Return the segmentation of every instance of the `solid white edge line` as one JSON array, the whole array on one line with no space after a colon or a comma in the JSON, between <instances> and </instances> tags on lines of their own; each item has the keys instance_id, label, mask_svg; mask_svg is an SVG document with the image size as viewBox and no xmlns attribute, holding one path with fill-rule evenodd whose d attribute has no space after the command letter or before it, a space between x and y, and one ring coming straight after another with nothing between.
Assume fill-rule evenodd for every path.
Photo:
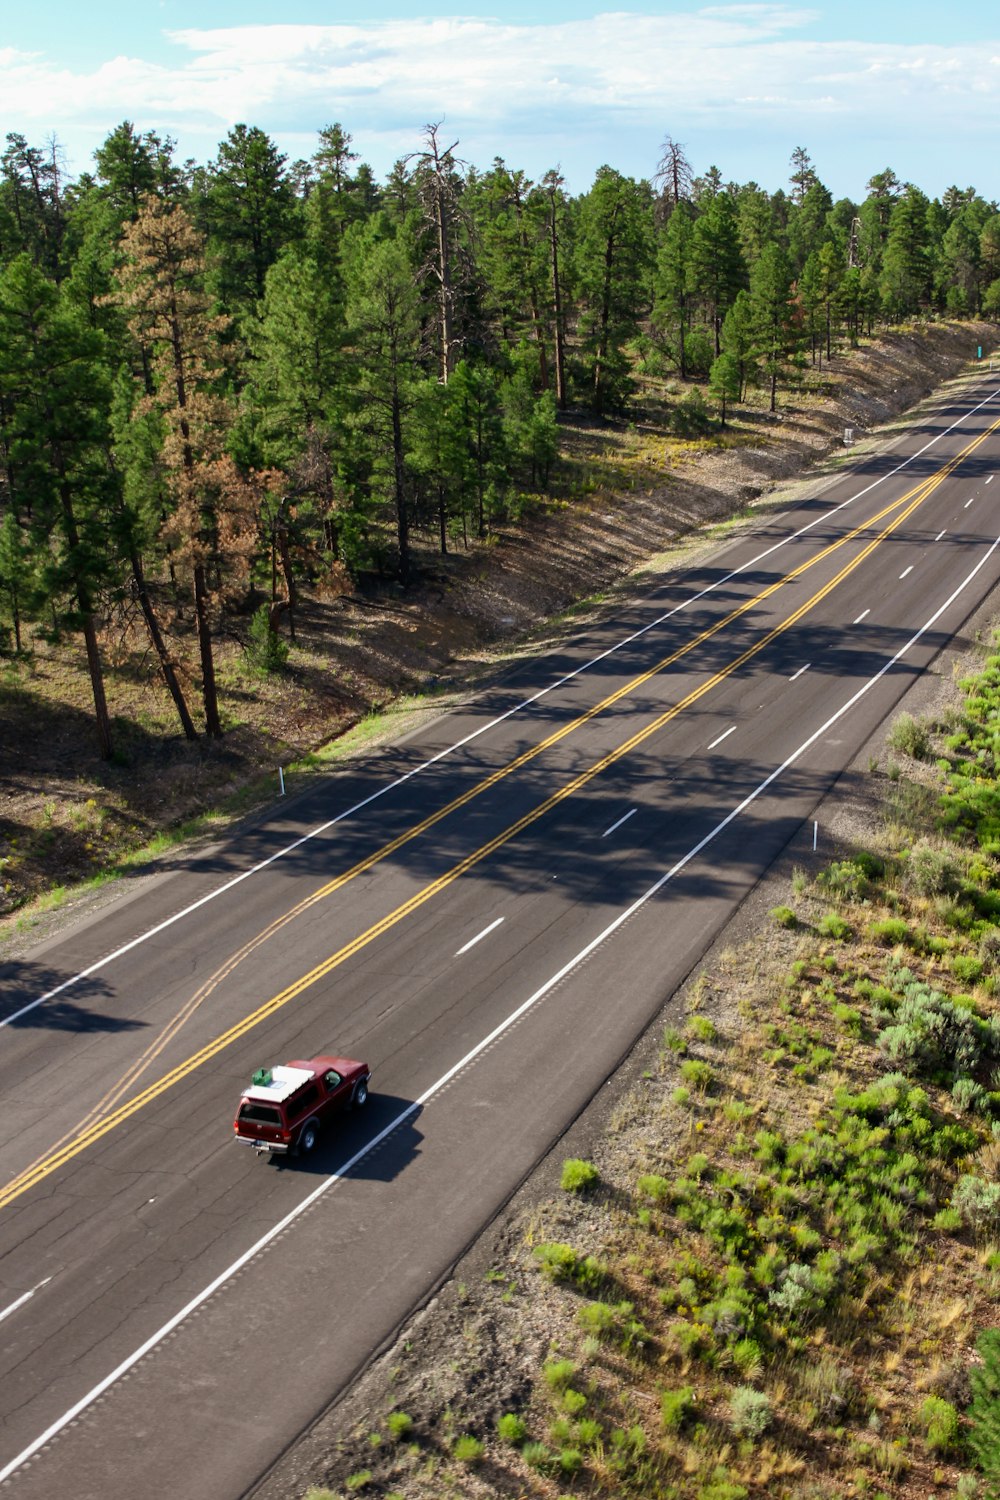
<instances>
[{"instance_id":1,"label":"solid white edge line","mask_svg":"<svg viewBox=\"0 0 1000 1500\"><path fill-rule=\"evenodd\" d=\"M699 600L838 513L906 468L960 424L1000 394L998 387L904 461L847 499L714 582L588 661L376 791L220 886L55 986L0 1021L0 1029L4 1028L192 914L203 906L363 809L477 738L667 621L682 609Z\"/></svg>"},{"instance_id":2,"label":"solid white edge line","mask_svg":"<svg viewBox=\"0 0 1000 1500\"><path fill-rule=\"evenodd\" d=\"M790 683L796 681L809 667L812 663L806 663L795 672L789 679Z\"/></svg>"},{"instance_id":3,"label":"solid white edge line","mask_svg":"<svg viewBox=\"0 0 1000 1500\"><path fill-rule=\"evenodd\" d=\"M614 920L365 1145L358 1150L340 1169L322 1182L238 1258L44 1432L0 1471L1 1484L150 1352L321 1197L445 1087L454 1077L485 1051L667 885L881 680L911 648L926 634L964 590L1000 546L999 536L971 571L912 637L863 685L726 816Z\"/></svg>"},{"instance_id":4,"label":"solid white edge line","mask_svg":"<svg viewBox=\"0 0 1000 1500\"><path fill-rule=\"evenodd\" d=\"M899 580L904 579L909 573L913 571L913 565L909 565L899 576Z\"/></svg>"},{"instance_id":5,"label":"solid white edge line","mask_svg":"<svg viewBox=\"0 0 1000 1500\"><path fill-rule=\"evenodd\" d=\"M8 1317L32 1298L37 1291L51 1281L52 1277L46 1277L0 1312L0 1323Z\"/></svg>"},{"instance_id":6,"label":"solid white edge line","mask_svg":"<svg viewBox=\"0 0 1000 1500\"><path fill-rule=\"evenodd\" d=\"M505 917L498 917L456 952L455 957L462 956L505 921Z\"/></svg>"},{"instance_id":7,"label":"solid white edge line","mask_svg":"<svg viewBox=\"0 0 1000 1500\"><path fill-rule=\"evenodd\" d=\"M712 750L733 733L738 726L732 725L715 739L707 746L707 750Z\"/></svg>"},{"instance_id":8,"label":"solid white edge line","mask_svg":"<svg viewBox=\"0 0 1000 1500\"><path fill-rule=\"evenodd\" d=\"M605 831L601 837L605 838L614 832L632 817L638 810L637 808L632 808Z\"/></svg>"},{"instance_id":9,"label":"solid white edge line","mask_svg":"<svg viewBox=\"0 0 1000 1500\"><path fill-rule=\"evenodd\" d=\"M870 613L870 608L866 608L852 623L856 625L862 622Z\"/></svg>"}]
</instances>

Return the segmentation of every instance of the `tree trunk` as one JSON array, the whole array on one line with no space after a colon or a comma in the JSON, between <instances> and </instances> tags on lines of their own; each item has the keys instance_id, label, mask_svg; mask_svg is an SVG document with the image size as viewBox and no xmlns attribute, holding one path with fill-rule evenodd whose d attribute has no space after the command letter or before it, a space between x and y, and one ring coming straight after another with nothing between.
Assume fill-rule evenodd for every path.
<instances>
[{"instance_id":1,"label":"tree trunk","mask_svg":"<svg viewBox=\"0 0 1000 1500\"><path fill-rule=\"evenodd\" d=\"M295 613L297 606L297 592L288 544L287 527L279 522L277 533L277 544L287 596L289 616L289 634L292 642L296 641L295 626Z\"/></svg>"},{"instance_id":2,"label":"tree trunk","mask_svg":"<svg viewBox=\"0 0 1000 1500\"><path fill-rule=\"evenodd\" d=\"M163 675L178 712L185 736L191 742L198 737L172 661L167 650L150 600L140 556L130 542L129 549L130 563L140 605L151 641L158 657Z\"/></svg>"},{"instance_id":3,"label":"tree trunk","mask_svg":"<svg viewBox=\"0 0 1000 1500\"><path fill-rule=\"evenodd\" d=\"M399 551L399 580L406 588L410 581L410 560L404 474L404 459L401 416L401 405L398 389L394 381L391 403L395 498L397 513L397 528Z\"/></svg>"},{"instance_id":4,"label":"tree trunk","mask_svg":"<svg viewBox=\"0 0 1000 1500\"><path fill-rule=\"evenodd\" d=\"M554 190L550 195L550 213L549 217L551 270L552 278L556 397L557 405L560 410L565 410L567 402L566 394L564 341L562 322L561 287L558 256L558 240L555 195Z\"/></svg>"},{"instance_id":5,"label":"tree trunk","mask_svg":"<svg viewBox=\"0 0 1000 1500\"><path fill-rule=\"evenodd\" d=\"M98 739L101 758L108 761L113 753L110 723L91 599L86 585L79 573L75 577L75 592L83 623L82 627L94 701ZM71 557L79 553L79 537L69 484L62 455L58 445L53 445L53 456L60 479L59 486L66 538Z\"/></svg>"},{"instance_id":6,"label":"tree trunk","mask_svg":"<svg viewBox=\"0 0 1000 1500\"><path fill-rule=\"evenodd\" d=\"M207 734L213 738L219 738L223 735L219 715L211 637L208 616L208 596L203 563L197 562L194 566L194 597L202 677L202 688Z\"/></svg>"},{"instance_id":7,"label":"tree trunk","mask_svg":"<svg viewBox=\"0 0 1000 1500\"><path fill-rule=\"evenodd\" d=\"M447 384L452 368L452 350L453 338L451 277L447 209L443 185L439 179L435 195L436 223L438 246L439 309L441 348L441 378L443 384Z\"/></svg>"},{"instance_id":8,"label":"tree trunk","mask_svg":"<svg viewBox=\"0 0 1000 1500\"><path fill-rule=\"evenodd\" d=\"M101 758L105 760L111 759L113 751L110 723L93 614L84 613L83 631L94 700L99 745ZM84 609L83 599L80 599L81 609Z\"/></svg>"}]
</instances>

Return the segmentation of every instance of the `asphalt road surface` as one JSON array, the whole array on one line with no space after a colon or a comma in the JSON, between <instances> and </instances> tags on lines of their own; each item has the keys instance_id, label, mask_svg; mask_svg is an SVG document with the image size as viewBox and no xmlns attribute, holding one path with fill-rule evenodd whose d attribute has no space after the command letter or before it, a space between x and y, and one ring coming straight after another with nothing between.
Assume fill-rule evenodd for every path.
<instances>
[{"instance_id":1,"label":"asphalt road surface","mask_svg":"<svg viewBox=\"0 0 1000 1500\"><path fill-rule=\"evenodd\" d=\"M257 827L136 891L0 973L0 1086L3 1108L0 1226L0 1480L12 1497L223 1500L242 1495L429 1292L611 1072L755 882L907 688L1000 578L1000 384L984 377L879 454L572 641L406 741L343 770ZM257 1066L326 1052L368 1059L374 1070L372 1100L298 1162L272 1163L234 1145L231 1123L240 1092Z\"/></svg>"}]
</instances>

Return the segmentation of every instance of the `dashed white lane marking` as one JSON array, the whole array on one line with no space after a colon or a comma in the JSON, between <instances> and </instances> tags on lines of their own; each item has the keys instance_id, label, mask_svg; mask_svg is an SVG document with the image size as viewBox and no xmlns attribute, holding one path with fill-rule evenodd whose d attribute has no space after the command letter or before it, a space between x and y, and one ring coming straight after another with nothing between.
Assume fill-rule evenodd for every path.
<instances>
[{"instance_id":1,"label":"dashed white lane marking","mask_svg":"<svg viewBox=\"0 0 1000 1500\"><path fill-rule=\"evenodd\" d=\"M977 413L1000 393L999 387L884 475L733 570L588 661L491 720L355 804L288 844L136 937L77 972L0 1021L0 1030L10 1025L28 1013L153 938L243 882L360 811L460 749L654 629L684 609L755 566L785 546L810 532L908 467L973 414Z\"/></svg>"},{"instance_id":2,"label":"dashed white lane marking","mask_svg":"<svg viewBox=\"0 0 1000 1500\"><path fill-rule=\"evenodd\" d=\"M51 1281L52 1277L46 1277L0 1312L0 1322L3 1321L32 1298L37 1291Z\"/></svg>"},{"instance_id":3,"label":"dashed white lane marking","mask_svg":"<svg viewBox=\"0 0 1000 1500\"><path fill-rule=\"evenodd\" d=\"M992 480L994 476L991 473L985 480L985 484L989 484Z\"/></svg>"},{"instance_id":4,"label":"dashed white lane marking","mask_svg":"<svg viewBox=\"0 0 1000 1500\"><path fill-rule=\"evenodd\" d=\"M968 508L974 503L975 497L971 497L970 499L965 502L964 508Z\"/></svg>"},{"instance_id":5,"label":"dashed white lane marking","mask_svg":"<svg viewBox=\"0 0 1000 1500\"><path fill-rule=\"evenodd\" d=\"M736 730L737 726L733 724L708 745L709 750L713 749L717 746Z\"/></svg>"},{"instance_id":6,"label":"dashed white lane marking","mask_svg":"<svg viewBox=\"0 0 1000 1500\"><path fill-rule=\"evenodd\" d=\"M506 920L502 917L496 919L458 950L455 956L461 956L467 952L482 940Z\"/></svg>"},{"instance_id":7,"label":"dashed white lane marking","mask_svg":"<svg viewBox=\"0 0 1000 1500\"><path fill-rule=\"evenodd\" d=\"M626 822L637 812L638 808L632 808L612 825L601 835L604 839L614 832Z\"/></svg>"},{"instance_id":8,"label":"dashed white lane marking","mask_svg":"<svg viewBox=\"0 0 1000 1500\"><path fill-rule=\"evenodd\" d=\"M870 608L866 608L853 622L855 624L861 623L870 613Z\"/></svg>"},{"instance_id":9,"label":"dashed white lane marking","mask_svg":"<svg viewBox=\"0 0 1000 1500\"><path fill-rule=\"evenodd\" d=\"M799 678L809 667L812 663L806 663L797 670L796 673L791 676L789 680L793 682Z\"/></svg>"},{"instance_id":10,"label":"dashed white lane marking","mask_svg":"<svg viewBox=\"0 0 1000 1500\"><path fill-rule=\"evenodd\" d=\"M946 530L942 530L935 538L935 542L940 541L946 534Z\"/></svg>"},{"instance_id":11,"label":"dashed white lane marking","mask_svg":"<svg viewBox=\"0 0 1000 1500\"><path fill-rule=\"evenodd\" d=\"M160 1344L330 1189L424 1106L587 959L708 847L847 713L922 639L944 614L1000 547L999 536L947 599L883 666L665 873L424 1092L354 1154L338 1171L325 1179L141 1345L0 1470L0 1485L18 1470Z\"/></svg>"},{"instance_id":12,"label":"dashed white lane marking","mask_svg":"<svg viewBox=\"0 0 1000 1500\"><path fill-rule=\"evenodd\" d=\"M913 571L913 565L909 565L899 576L900 581L901 580L906 577L909 573Z\"/></svg>"}]
</instances>

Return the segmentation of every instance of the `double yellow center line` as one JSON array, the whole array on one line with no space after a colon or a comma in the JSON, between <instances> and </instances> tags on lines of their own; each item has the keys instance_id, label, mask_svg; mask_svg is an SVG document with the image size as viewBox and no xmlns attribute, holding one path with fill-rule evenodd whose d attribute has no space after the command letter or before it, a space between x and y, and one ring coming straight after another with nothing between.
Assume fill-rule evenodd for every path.
<instances>
[{"instance_id":1,"label":"double yellow center line","mask_svg":"<svg viewBox=\"0 0 1000 1500\"><path fill-rule=\"evenodd\" d=\"M742 604L639 675L414 826L328 882L277 919L230 958L183 1007L156 1040L98 1104L74 1134L60 1142L0 1190L1 1209L115 1129L391 929L643 743L765 649L824 600L918 509L946 478L1000 426L1000 418L933 475ZM684 697L510 825L310 970L122 1105L110 1108L170 1041L198 1005L245 957L296 917L417 838L609 708L790 583L889 516L885 525L839 572L785 618Z\"/></svg>"}]
</instances>

